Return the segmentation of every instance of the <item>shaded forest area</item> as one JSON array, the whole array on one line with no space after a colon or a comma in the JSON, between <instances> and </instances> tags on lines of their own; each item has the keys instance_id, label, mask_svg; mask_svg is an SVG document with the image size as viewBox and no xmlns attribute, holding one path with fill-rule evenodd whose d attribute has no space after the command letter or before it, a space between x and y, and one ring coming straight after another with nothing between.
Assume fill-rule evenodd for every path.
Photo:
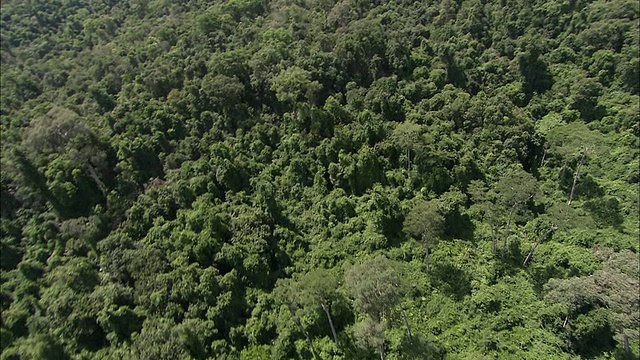
<instances>
[{"instance_id":1,"label":"shaded forest area","mask_svg":"<svg viewBox=\"0 0 640 360\"><path fill-rule=\"evenodd\" d=\"M7 0L2 2L1 65L0 359L443 359L637 359L640 355L639 268L639 5L637 0L586 1L492 0L395 1L331 0L122 0Z\"/></svg>"}]
</instances>

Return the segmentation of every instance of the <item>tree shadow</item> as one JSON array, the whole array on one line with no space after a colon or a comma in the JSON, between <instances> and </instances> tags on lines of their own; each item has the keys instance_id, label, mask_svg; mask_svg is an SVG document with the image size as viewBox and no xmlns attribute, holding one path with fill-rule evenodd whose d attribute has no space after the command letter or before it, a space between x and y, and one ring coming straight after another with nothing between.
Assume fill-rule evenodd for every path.
<instances>
[{"instance_id":1,"label":"tree shadow","mask_svg":"<svg viewBox=\"0 0 640 360\"><path fill-rule=\"evenodd\" d=\"M583 197L587 199L592 199L604 196L604 191L602 187L596 182L594 178L587 174L580 179L576 187L576 195Z\"/></svg>"},{"instance_id":2,"label":"tree shadow","mask_svg":"<svg viewBox=\"0 0 640 360\"><path fill-rule=\"evenodd\" d=\"M585 208L589 211L597 226L601 228L610 226L621 232L624 219L621 213L619 201L612 197L601 198L589 200L585 203Z\"/></svg>"},{"instance_id":3,"label":"tree shadow","mask_svg":"<svg viewBox=\"0 0 640 360\"><path fill-rule=\"evenodd\" d=\"M553 83L553 79L546 63L539 57L540 53L539 51L533 49L518 58L521 74L524 79L523 89L525 94L526 102L528 103L535 93L541 94L551 89Z\"/></svg>"},{"instance_id":4,"label":"tree shadow","mask_svg":"<svg viewBox=\"0 0 640 360\"><path fill-rule=\"evenodd\" d=\"M463 215L458 212L460 211L456 211L446 215L444 224L445 226L445 231L443 237L444 239L449 240L458 239L468 241L473 241L474 238L475 226L472 222L470 217L466 214Z\"/></svg>"},{"instance_id":5,"label":"tree shadow","mask_svg":"<svg viewBox=\"0 0 640 360\"><path fill-rule=\"evenodd\" d=\"M432 266L431 273L431 284L436 287L445 294L452 297L457 301L461 301L465 296L471 294L471 276L465 271L449 263L440 264L436 263Z\"/></svg>"},{"instance_id":6,"label":"tree shadow","mask_svg":"<svg viewBox=\"0 0 640 360\"><path fill-rule=\"evenodd\" d=\"M613 336L613 332L604 315L604 311L592 311L587 314L581 314L575 319L571 325L573 332L570 337L571 343L576 352L584 358L591 359L598 358L604 353L613 350L615 346L615 342Z\"/></svg>"},{"instance_id":7,"label":"tree shadow","mask_svg":"<svg viewBox=\"0 0 640 360\"><path fill-rule=\"evenodd\" d=\"M437 345L426 337L420 334L415 334L410 337L406 336L403 337L399 345L399 349L411 359L435 359L439 358L442 351Z\"/></svg>"}]
</instances>

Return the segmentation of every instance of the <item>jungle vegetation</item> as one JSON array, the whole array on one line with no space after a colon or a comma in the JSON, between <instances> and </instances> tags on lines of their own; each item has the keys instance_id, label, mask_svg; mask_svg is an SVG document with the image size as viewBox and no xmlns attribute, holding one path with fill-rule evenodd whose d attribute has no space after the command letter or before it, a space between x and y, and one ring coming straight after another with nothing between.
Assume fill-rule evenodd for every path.
<instances>
[{"instance_id":1,"label":"jungle vegetation","mask_svg":"<svg viewBox=\"0 0 640 360\"><path fill-rule=\"evenodd\" d=\"M1 8L1 66L0 359L589 359L636 359L640 356L639 267L639 5L637 0L422 0L181 0L3 0Z\"/></svg>"}]
</instances>

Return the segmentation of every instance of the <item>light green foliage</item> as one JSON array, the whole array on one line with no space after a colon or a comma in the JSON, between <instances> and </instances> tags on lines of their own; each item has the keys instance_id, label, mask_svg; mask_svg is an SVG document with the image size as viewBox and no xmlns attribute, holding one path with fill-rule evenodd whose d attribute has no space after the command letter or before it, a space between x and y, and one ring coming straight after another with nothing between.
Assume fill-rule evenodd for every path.
<instances>
[{"instance_id":1,"label":"light green foliage","mask_svg":"<svg viewBox=\"0 0 640 360\"><path fill-rule=\"evenodd\" d=\"M324 335L333 339L334 343L333 347L325 346L324 352L336 353L340 345L336 331L334 317L331 310L337 308L336 304L340 303L341 297L338 292L338 285L336 277L330 272L324 269L315 269L303 275L298 281L289 280L287 281L279 281L279 290L275 293L277 302L286 305L294 321L306 337L310 344L314 341L310 336L308 328L314 325L319 327L322 317L322 326Z\"/></svg>"},{"instance_id":2,"label":"light green foliage","mask_svg":"<svg viewBox=\"0 0 640 360\"><path fill-rule=\"evenodd\" d=\"M7 348L2 354L2 359L7 359L18 356L17 357L31 360L40 359L58 359L67 358L68 355L64 353L64 348L52 338L48 336L41 335L17 340L13 347Z\"/></svg>"},{"instance_id":3,"label":"light green foliage","mask_svg":"<svg viewBox=\"0 0 640 360\"><path fill-rule=\"evenodd\" d=\"M412 153L416 147L421 146L420 136L423 129L419 124L405 122L397 125L393 131L391 138L406 154L407 173L411 173L411 169Z\"/></svg>"},{"instance_id":4,"label":"light green foliage","mask_svg":"<svg viewBox=\"0 0 640 360\"><path fill-rule=\"evenodd\" d=\"M299 67L294 66L280 72L273 80L271 88L276 94L277 99L282 102L293 103L300 101L314 102L316 93L322 88L318 81L312 81L309 72Z\"/></svg>"},{"instance_id":5,"label":"light green foliage","mask_svg":"<svg viewBox=\"0 0 640 360\"><path fill-rule=\"evenodd\" d=\"M133 343L131 347L131 355L134 357L146 358L151 357L165 358L188 359L193 358L186 349L185 342L189 340L189 335L195 336L187 333L180 334L182 329L180 327L176 327L173 321L166 319L150 320L144 322L142 330Z\"/></svg>"},{"instance_id":6,"label":"light green foliage","mask_svg":"<svg viewBox=\"0 0 640 360\"><path fill-rule=\"evenodd\" d=\"M437 205L432 201L419 200L414 206L404 219L403 230L415 239L419 239L426 247L426 253L425 257L427 269L430 270L430 254L431 250L437 243L444 230L444 217L438 212Z\"/></svg>"},{"instance_id":7,"label":"light green foliage","mask_svg":"<svg viewBox=\"0 0 640 360\"><path fill-rule=\"evenodd\" d=\"M520 205L531 199L535 195L537 188L536 179L530 174L519 169L516 169L505 173L495 185L495 191L498 197L498 201L506 206L512 206L516 204Z\"/></svg>"},{"instance_id":8,"label":"light green foliage","mask_svg":"<svg viewBox=\"0 0 640 360\"><path fill-rule=\"evenodd\" d=\"M608 250L600 251L597 255L605 260L602 269L598 270L591 275L563 280L551 279L545 286L545 298L546 302L561 305L565 323L562 327L567 327L572 335L571 344L577 352L586 356L592 353L594 341L601 347L614 348L615 342L624 343L624 335L634 340L636 331L631 329L638 326L640 319L638 312L638 299L633 289L638 287L637 269L621 265L620 261L630 260L630 252L612 253Z\"/></svg>"},{"instance_id":9,"label":"light green foliage","mask_svg":"<svg viewBox=\"0 0 640 360\"><path fill-rule=\"evenodd\" d=\"M354 305L358 310L379 322L383 321L385 317L388 317L399 300L401 295L402 287L398 266L400 265L383 256L379 256L375 258L367 261L348 269L345 275L345 284L354 299Z\"/></svg>"},{"instance_id":10,"label":"light green foliage","mask_svg":"<svg viewBox=\"0 0 640 360\"><path fill-rule=\"evenodd\" d=\"M436 204L431 201L423 201L416 202L414 206L405 218L404 226L404 230L409 234L415 238L421 239L426 242L430 238L438 238L443 232L444 219L439 212Z\"/></svg>"},{"instance_id":11,"label":"light green foliage","mask_svg":"<svg viewBox=\"0 0 640 360\"><path fill-rule=\"evenodd\" d=\"M402 296L403 286L399 271L399 264L392 261L383 256L377 256L358 265L354 265L345 272L345 285L353 298L356 310L362 314L361 320L354 325L353 334L358 345L364 348L373 348L380 352L382 358L385 358L385 331Z\"/></svg>"},{"instance_id":12,"label":"light green foliage","mask_svg":"<svg viewBox=\"0 0 640 360\"><path fill-rule=\"evenodd\" d=\"M371 317L367 316L364 320L356 323L353 328L353 335L355 338L358 345L359 346L365 349L369 348L378 349L384 346L385 336L385 327L382 323L374 321Z\"/></svg>"}]
</instances>

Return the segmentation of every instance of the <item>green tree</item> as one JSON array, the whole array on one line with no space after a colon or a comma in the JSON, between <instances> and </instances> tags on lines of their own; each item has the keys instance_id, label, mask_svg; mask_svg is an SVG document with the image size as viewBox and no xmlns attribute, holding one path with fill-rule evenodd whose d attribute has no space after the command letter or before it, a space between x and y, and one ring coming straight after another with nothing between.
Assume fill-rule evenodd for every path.
<instances>
[{"instance_id":1,"label":"green tree","mask_svg":"<svg viewBox=\"0 0 640 360\"><path fill-rule=\"evenodd\" d=\"M404 122L398 124L394 129L391 138L398 146L406 152L407 175L410 180L411 176L412 162L412 153L416 147L420 145L420 138L422 131L422 126L418 124L409 122Z\"/></svg>"},{"instance_id":2,"label":"green tree","mask_svg":"<svg viewBox=\"0 0 640 360\"><path fill-rule=\"evenodd\" d=\"M385 332L392 314L399 303L402 295L402 285L398 264L381 255L357 265L354 265L345 271L345 286L353 298L355 309L365 316L354 328L354 334L361 346L377 348L382 360L386 358L385 345Z\"/></svg>"},{"instance_id":3,"label":"green tree","mask_svg":"<svg viewBox=\"0 0 640 360\"><path fill-rule=\"evenodd\" d=\"M300 296L301 293L300 284L292 279L279 279L276 283L273 292L275 303L283 306L289 314L291 319L298 329L304 336L307 342L309 349L314 357L317 356L317 350L315 349L313 340L309 331L310 322L317 313L313 311L313 307L306 307L303 300ZM278 326L280 332L286 333L286 324ZM279 320L286 318L280 314Z\"/></svg>"},{"instance_id":4,"label":"green tree","mask_svg":"<svg viewBox=\"0 0 640 360\"><path fill-rule=\"evenodd\" d=\"M544 241L551 237L554 232L559 228L553 224L549 224L549 221L544 221L547 219L542 219L538 218L533 221L535 223L534 227L539 236L538 240L534 244L528 254L523 263L523 266L527 266L531 260L538 246ZM542 233L541 235L538 233Z\"/></svg>"},{"instance_id":5,"label":"green tree","mask_svg":"<svg viewBox=\"0 0 640 360\"><path fill-rule=\"evenodd\" d=\"M494 254L498 254L498 246L499 230L501 225L503 208L498 203L496 194L491 188L491 190L480 180L472 180L469 185L467 190L473 202L469 209L470 213L476 216L481 220L489 224L492 242L492 250Z\"/></svg>"},{"instance_id":6,"label":"green tree","mask_svg":"<svg viewBox=\"0 0 640 360\"><path fill-rule=\"evenodd\" d=\"M276 96L279 101L293 105L299 101L314 103L316 94L321 90L322 86L317 80L311 80L311 73L308 71L296 66L292 66L280 72L272 81L271 90L275 92Z\"/></svg>"},{"instance_id":7,"label":"green tree","mask_svg":"<svg viewBox=\"0 0 640 360\"><path fill-rule=\"evenodd\" d=\"M41 359L45 360L62 359L69 359L69 356L59 342L52 336L40 334L21 339L13 346L2 352L2 359L8 359L17 358L30 360Z\"/></svg>"},{"instance_id":8,"label":"green tree","mask_svg":"<svg viewBox=\"0 0 640 360\"><path fill-rule=\"evenodd\" d=\"M338 283L337 279L333 273L325 269L319 268L310 271L302 276L296 281L290 280L278 280L278 287L279 289L276 293L277 300L286 304L294 320L307 339L311 349L313 349L313 341L310 337L308 329L309 324L304 322L311 321L316 318L320 309L326 318L336 349L339 348L339 341L333 318L331 312L332 304L340 300L340 296L337 291L338 287Z\"/></svg>"},{"instance_id":9,"label":"green tree","mask_svg":"<svg viewBox=\"0 0 640 360\"><path fill-rule=\"evenodd\" d=\"M555 127L549 131L547 138L551 147L551 151L563 161L562 169L569 172L572 166L574 170L568 187L569 191L568 205L572 204L576 195L581 177L584 177L584 168L587 164L590 155L599 152L599 145L602 140L602 136L596 132L591 130L582 122L573 122L569 124Z\"/></svg>"},{"instance_id":10,"label":"green tree","mask_svg":"<svg viewBox=\"0 0 640 360\"><path fill-rule=\"evenodd\" d=\"M339 342L330 309L332 301L335 301L338 296L336 292L338 285L336 277L330 272L324 269L315 269L306 274L301 278L302 296L308 298L303 300L312 304L319 304L327 318L336 347L339 347Z\"/></svg>"},{"instance_id":11,"label":"green tree","mask_svg":"<svg viewBox=\"0 0 640 360\"><path fill-rule=\"evenodd\" d=\"M236 76L232 77L220 74L216 75L208 74L202 80L201 89L201 93L204 97L203 102L203 107L211 111L215 110L228 116L232 116L237 112L241 112L241 108L239 105L243 100L245 93L245 87Z\"/></svg>"},{"instance_id":12,"label":"green tree","mask_svg":"<svg viewBox=\"0 0 640 360\"><path fill-rule=\"evenodd\" d=\"M187 346L187 337L181 334L181 327L177 326L173 320L162 318L147 319L143 324L141 332L131 346L131 356L139 358L153 358L166 359L170 358L177 359L187 359L194 358L192 357Z\"/></svg>"},{"instance_id":13,"label":"green tree","mask_svg":"<svg viewBox=\"0 0 640 360\"><path fill-rule=\"evenodd\" d=\"M498 197L499 202L508 212L507 222L503 239L502 254L503 260L506 256L507 242L511 228L514 216L520 208L533 198L538 189L536 179L530 174L520 169L517 169L502 176L499 181L495 184L495 191Z\"/></svg>"},{"instance_id":14,"label":"green tree","mask_svg":"<svg viewBox=\"0 0 640 360\"><path fill-rule=\"evenodd\" d=\"M430 259L431 249L437 242L440 237L444 232L444 218L440 213L436 203L432 201L418 200L405 218L403 226L404 231L413 237L420 240L425 246L425 262L427 267L427 271L430 271Z\"/></svg>"},{"instance_id":15,"label":"green tree","mask_svg":"<svg viewBox=\"0 0 640 360\"><path fill-rule=\"evenodd\" d=\"M24 139L22 143L25 155L34 166L45 175L50 193L55 197L54 203L62 207L61 211L68 216L77 215L77 211L86 212L89 206L96 203L95 198L101 195L102 199L106 200L108 190L103 180L108 172L109 165L106 151L97 136L82 120L77 114L70 110L59 107L53 107L46 115L33 120L30 127L26 129Z\"/></svg>"}]
</instances>

